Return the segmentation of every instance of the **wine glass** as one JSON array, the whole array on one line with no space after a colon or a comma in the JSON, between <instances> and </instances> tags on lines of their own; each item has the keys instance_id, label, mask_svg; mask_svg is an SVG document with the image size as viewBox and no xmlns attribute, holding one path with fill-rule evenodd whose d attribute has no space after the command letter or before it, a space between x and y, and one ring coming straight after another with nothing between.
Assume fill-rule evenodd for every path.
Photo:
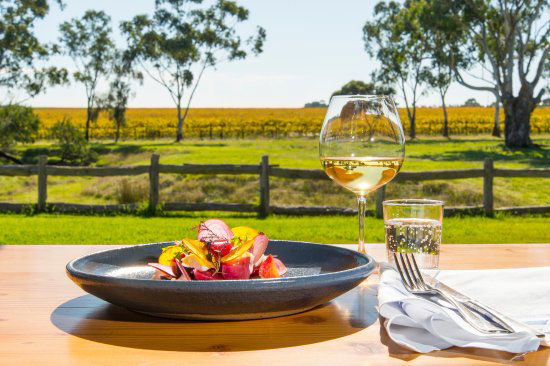
<instances>
[{"instance_id":1,"label":"wine glass","mask_svg":"<svg viewBox=\"0 0 550 366\"><path fill-rule=\"evenodd\" d=\"M358 205L359 231L359 252L365 253L364 244L365 239L364 220L366 205L366 195L391 181L397 174L404 160L405 148L405 140L402 125L394 101L390 96L376 95L347 95L332 97L324 120L320 135L319 153L321 162L326 173L331 179L357 195Z\"/></svg>"}]
</instances>

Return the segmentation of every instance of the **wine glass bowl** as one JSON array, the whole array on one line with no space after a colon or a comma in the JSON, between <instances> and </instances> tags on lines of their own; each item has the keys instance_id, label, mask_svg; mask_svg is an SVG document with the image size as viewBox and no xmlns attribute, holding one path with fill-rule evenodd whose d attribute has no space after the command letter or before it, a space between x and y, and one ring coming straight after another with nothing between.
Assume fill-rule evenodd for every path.
<instances>
[{"instance_id":1,"label":"wine glass bowl","mask_svg":"<svg viewBox=\"0 0 550 366\"><path fill-rule=\"evenodd\" d=\"M363 225L366 206L366 195L391 181L397 174L403 162L405 150L405 140L403 130L395 104L390 96L362 95L332 97L325 117L320 135L319 154L321 162L328 176L337 183L357 195L359 206L359 251L364 252L364 234Z\"/></svg>"}]
</instances>

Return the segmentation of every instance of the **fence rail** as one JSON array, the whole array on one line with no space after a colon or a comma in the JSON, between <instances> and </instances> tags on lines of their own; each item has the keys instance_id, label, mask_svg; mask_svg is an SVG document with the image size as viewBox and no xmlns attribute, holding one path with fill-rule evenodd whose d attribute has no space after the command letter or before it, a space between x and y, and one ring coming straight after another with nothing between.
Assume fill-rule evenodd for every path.
<instances>
[{"instance_id":1,"label":"fence rail","mask_svg":"<svg viewBox=\"0 0 550 366\"><path fill-rule=\"evenodd\" d=\"M60 212L98 212L131 211L137 209L137 204L124 204L96 205L47 202L47 176L88 176L95 177L149 175L149 197L148 208L153 213L159 208L160 174L250 174L259 176L259 205L247 204L203 203L163 203L163 209L169 211L217 211L240 212L257 212L260 217L266 217L271 213L293 215L326 215L330 214L357 215L357 210L348 208L332 207L297 207L275 206L270 204L270 177L297 179L331 180L322 170L292 169L281 168L276 165L269 165L268 156L263 156L259 165L233 165L223 164L201 165L192 164L174 165L164 165L159 163L160 155L152 154L150 165L126 167L87 167L47 166L47 156L40 156L37 165L7 166L0 166L0 176L27 176L38 175L38 196L36 206L37 211L44 211L50 208ZM504 178L519 177L550 178L550 169L495 169L492 158L484 161L483 169L446 170L418 172L402 172L393 180L397 182L458 179L483 178L483 201L481 206L459 207L445 207L445 215L451 215L464 213L492 215L496 212L511 212L516 214L531 213L550 213L550 206L534 206L494 208L493 181L495 177ZM22 212L30 205L15 203L0 203L0 211ZM385 198L385 186L376 191L376 207L374 213L378 216L382 216L382 203Z\"/></svg>"}]
</instances>

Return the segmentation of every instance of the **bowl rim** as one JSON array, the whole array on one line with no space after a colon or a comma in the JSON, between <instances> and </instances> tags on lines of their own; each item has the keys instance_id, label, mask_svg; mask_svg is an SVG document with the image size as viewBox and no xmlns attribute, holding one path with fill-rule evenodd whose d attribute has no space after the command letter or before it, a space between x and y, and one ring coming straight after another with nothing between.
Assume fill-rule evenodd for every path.
<instances>
[{"instance_id":1,"label":"bowl rim","mask_svg":"<svg viewBox=\"0 0 550 366\"><path fill-rule=\"evenodd\" d=\"M254 288L265 285L296 284L303 284L303 282L310 282L312 278L330 280L345 277L354 277L365 272L365 278L373 272L376 265L376 261L372 256L355 251L350 249L337 246L332 246L329 248L348 252L357 257L364 259L366 262L355 267L340 271L323 273L313 275L286 277L271 279L226 280L192 281L171 281L151 279L127 278L102 275L79 270L75 266L78 262L100 254L112 251L127 250L133 248L169 244L174 242L160 242L156 243L141 244L125 246L118 248L102 250L79 257L68 262L66 266L66 271L69 276L85 280L91 280L96 282L117 284L118 283L142 285L169 287L204 288L214 288L227 290L234 287L243 288L250 288L252 284ZM293 245L306 245L321 246L325 247L326 244L286 240L269 240L273 243L290 243ZM228 286L230 284L235 286Z\"/></svg>"}]
</instances>

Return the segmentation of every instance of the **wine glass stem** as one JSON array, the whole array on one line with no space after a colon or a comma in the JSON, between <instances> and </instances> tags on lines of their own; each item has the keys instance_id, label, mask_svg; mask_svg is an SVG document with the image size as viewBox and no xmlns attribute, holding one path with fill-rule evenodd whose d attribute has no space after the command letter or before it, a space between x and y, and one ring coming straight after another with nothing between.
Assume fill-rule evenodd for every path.
<instances>
[{"instance_id":1,"label":"wine glass stem","mask_svg":"<svg viewBox=\"0 0 550 366\"><path fill-rule=\"evenodd\" d=\"M358 250L361 253L366 253L364 244L365 242L365 231L364 226L366 207L367 202L366 199L366 195L357 195L358 205L358 224L359 222L358 229L359 229L358 242L359 243Z\"/></svg>"}]
</instances>

